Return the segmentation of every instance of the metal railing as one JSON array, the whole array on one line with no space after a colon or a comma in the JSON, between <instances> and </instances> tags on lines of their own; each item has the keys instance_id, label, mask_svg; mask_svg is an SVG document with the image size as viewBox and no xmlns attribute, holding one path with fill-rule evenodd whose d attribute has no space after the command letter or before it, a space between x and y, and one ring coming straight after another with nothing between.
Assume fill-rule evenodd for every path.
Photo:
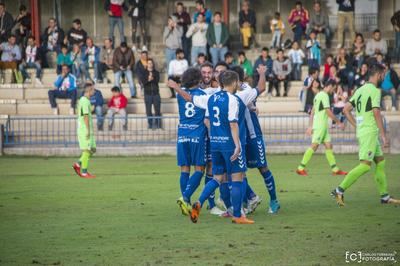
<instances>
[{"instance_id":1,"label":"metal railing","mask_svg":"<svg viewBox=\"0 0 400 266\"><path fill-rule=\"evenodd\" d=\"M69 147L77 145L77 125L76 118L70 116L28 117L12 116L7 119L4 132L4 146L7 147L29 145L55 145ZM108 130L108 120L104 121L104 130L99 132L96 128L96 120L93 121L95 129L96 141L98 145L124 146L135 145L145 145L149 146L166 145L174 145L176 141L178 117L174 116L169 116L159 117L161 120L162 129L148 129L148 117L129 116L128 119L128 126L127 131L123 130L122 119L116 118L114 123L113 130ZM311 138L305 134L306 129L308 126L308 115L263 115L259 117L261 126L267 145L302 145L311 143ZM344 131L333 127L330 131L333 143L337 145L343 145L356 144L356 140L355 131L348 125Z\"/></svg>"}]
</instances>

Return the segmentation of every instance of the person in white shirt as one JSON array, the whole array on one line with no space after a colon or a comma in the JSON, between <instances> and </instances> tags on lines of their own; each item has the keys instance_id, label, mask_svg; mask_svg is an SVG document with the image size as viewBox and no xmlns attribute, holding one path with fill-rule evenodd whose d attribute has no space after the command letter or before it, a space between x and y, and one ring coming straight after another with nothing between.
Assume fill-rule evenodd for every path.
<instances>
[{"instance_id":1,"label":"person in white shirt","mask_svg":"<svg viewBox=\"0 0 400 266\"><path fill-rule=\"evenodd\" d=\"M296 42L293 42L292 47L289 51L288 54L288 56L292 63L293 69L293 73L292 71L293 76L293 80L301 80L301 65L303 64L303 60L305 57L305 56L304 52L300 48L298 42L294 41Z\"/></svg>"},{"instance_id":2,"label":"person in white shirt","mask_svg":"<svg viewBox=\"0 0 400 266\"><path fill-rule=\"evenodd\" d=\"M35 38L31 35L28 39L27 46L25 50L25 57L22 62L19 66L19 68L26 83L30 83L31 81L30 76L27 72L26 69L28 68L32 68L36 69L36 73L35 84L41 86L43 85L40 79L42 70L41 66L40 55L39 50L35 42Z\"/></svg>"},{"instance_id":3,"label":"person in white shirt","mask_svg":"<svg viewBox=\"0 0 400 266\"><path fill-rule=\"evenodd\" d=\"M207 44L207 40L206 36L208 27L208 24L205 23L205 19L203 14L200 13L197 18L197 22L192 24L191 24L186 34L187 39L188 38L192 38L191 60L191 65L195 65L197 57L199 53L202 53L207 54L207 50L206 48Z\"/></svg>"},{"instance_id":4,"label":"person in white shirt","mask_svg":"<svg viewBox=\"0 0 400 266\"><path fill-rule=\"evenodd\" d=\"M176 52L176 59L172 60L169 64L168 71L168 77L178 83L182 82L181 81L182 74L189 68L188 63L186 59L185 58L184 51L181 49L177 49ZM170 88L172 96L173 98L175 95L175 91L171 88Z\"/></svg>"},{"instance_id":5,"label":"person in white shirt","mask_svg":"<svg viewBox=\"0 0 400 266\"><path fill-rule=\"evenodd\" d=\"M381 33L379 29L376 29L373 33L372 37L374 37L368 41L366 47L366 54L371 57L375 56L380 53L385 56L387 53L387 41L381 38Z\"/></svg>"}]
</instances>

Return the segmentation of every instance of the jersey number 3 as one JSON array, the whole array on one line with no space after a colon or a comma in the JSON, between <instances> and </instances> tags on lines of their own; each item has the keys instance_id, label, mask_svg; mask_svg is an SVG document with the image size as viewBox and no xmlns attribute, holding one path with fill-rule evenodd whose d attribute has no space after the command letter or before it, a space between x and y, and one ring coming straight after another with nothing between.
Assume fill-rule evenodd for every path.
<instances>
[{"instance_id":1,"label":"jersey number 3","mask_svg":"<svg viewBox=\"0 0 400 266\"><path fill-rule=\"evenodd\" d=\"M221 125L220 120L220 116L219 118L220 112L220 111L219 107L214 106L213 109L214 113L214 117L216 121L213 121L213 126L216 126L217 127Z\"/></svg>"}]
</instances>

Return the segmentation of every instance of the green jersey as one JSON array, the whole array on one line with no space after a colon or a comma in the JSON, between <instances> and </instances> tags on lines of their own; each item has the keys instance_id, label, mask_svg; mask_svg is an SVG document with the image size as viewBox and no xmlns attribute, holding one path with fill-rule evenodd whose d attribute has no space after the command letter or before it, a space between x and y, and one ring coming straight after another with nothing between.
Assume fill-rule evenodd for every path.
<instances>
[{"instance_id":1,"label":"green jersey","mask_svg":"<svg viewBox=\"0 0 400 266\"><path fill-rule=\"evenodd\" d=\"M355 91L354 95L351 97L350 102L356 111L357 132L357 136L362 136L370 134L374 134L377 135L379 131L373 112L373 108L380 108L381 96L381 91L372 84L371 83L367 83Z\"/></svg>"},{"instance_id":2,"label":"green jersey","mask_svg":"<svg viewBox=\"0 0 400 266\"><path fill-rule=\"evenodd\" d=\"M328 93L324 91L320 91L315 97L313 106L314 110L313 129L324 128L328 127L328 116L326 110L330 108L330 101Z\"/></svg>"},{"instance_id":3,"label":"green jersey","mask_svg":"<svg viewBox=\"0 0 400 266\"><path fill-rule=\"evenodd\" d=\"M92 118L91 105L90 101L87 97L83 96L79 99L77 112L78 114L78 136L86 136L87 134L87 128L84 120L84 116L88 114L90 135L93 136L93 123Z\"/></svg>"}]
</instances>

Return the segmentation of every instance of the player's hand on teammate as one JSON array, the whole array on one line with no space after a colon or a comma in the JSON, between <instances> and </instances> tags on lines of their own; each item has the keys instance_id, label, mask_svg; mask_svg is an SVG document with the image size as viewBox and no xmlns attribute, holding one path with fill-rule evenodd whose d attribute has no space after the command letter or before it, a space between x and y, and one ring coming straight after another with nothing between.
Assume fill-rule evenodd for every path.
<instances>
[{"instance_id":1,"label":"player's hand on teammate","mask_svg":"<svg viewBox=\"0 0 400 266\"><path fill-rule=\"evenodd\" d=\"M239 156L241 152L241 150L240 146L236 146L233 154L230 159L231 159L232 162L236 160Z\"/></svg>"},{"instance_id":2,"label":"player's hand on teammate","mask_svg":"<svg viewBox=\"0 0 400 266\"><path fill-rule=\"evenodd\" d=\"M308 127L306 131L306 135L311 136L312 134L312 128L310 127Z\"/></svg>"}]
</instances>

